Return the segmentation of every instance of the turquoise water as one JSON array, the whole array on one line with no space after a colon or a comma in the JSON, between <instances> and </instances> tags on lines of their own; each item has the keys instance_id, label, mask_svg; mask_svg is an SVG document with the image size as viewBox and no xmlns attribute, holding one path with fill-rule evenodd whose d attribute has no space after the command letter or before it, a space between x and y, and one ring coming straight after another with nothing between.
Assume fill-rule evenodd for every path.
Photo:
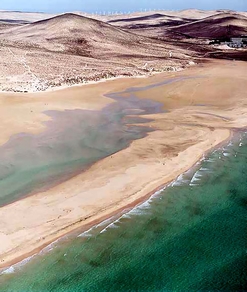
<instances>
[{"instance_id":1,"label":"turquoise water","mask_svg":"<svg viewBox=\"0 0 247 292\"><path fill-rule=\"evenodd\" d=\"M179 177L179 179L159 194L155 194L149 201L123 215L119 219L106 222L77 237L65 239L40 255L35 257L25 265L13 267L0 277L0 291L43 291L153 291L243 291L247 289L247 139L246 133L239 133L234 142L212 153L200 164L194 169Z\"/></svg>"}]
</instances>

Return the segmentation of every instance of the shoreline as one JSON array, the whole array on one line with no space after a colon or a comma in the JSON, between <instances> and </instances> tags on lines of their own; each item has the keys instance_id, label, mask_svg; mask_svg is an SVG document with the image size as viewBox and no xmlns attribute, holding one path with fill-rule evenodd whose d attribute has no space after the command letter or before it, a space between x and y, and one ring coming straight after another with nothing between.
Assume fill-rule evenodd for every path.
<instances>
[{"instance_id":1,"label":"shoreline","mask_svg":"<svg viewBox=\"0 0 247 292\"><path fill-rule=\"evenodd\" d=\"M40 247L38 247L31 251L10 261L5 263L4 265L0 264L0 275L4 274L4 271L12 267L13 266L21 264L24 260L28 260L30 258L38 256L41 253L50 245L54 244L58 242L67 236L74 237L74 235L80 232L81 234L96 226L105 221L110 219L115 216L118 218L122 215L126 213L125 210L128 212L149 200L155 193L163 191L166 188L182 174L186 172L195 167L197 163L202 162L203 158L215 149L218 149L223 146L232 139L234 135L233 131L229 131L229 135L225 138L212 147L207 149L202 153L201 157L193 162L188 168L186 168L174 178L164 182L159 186L150 191L141 197L128 204L123 206L118 209L111 212L99 218L95 219L88 223L78 223L80 224L75 223L75 226L63 234L56 237L48 241L43 243Z\"/></svg>"},{"instance_id":2,"label":"shoreline","mask_svg":"<svg viewBox=\"0 0 247 292\"><path fill-rule=\"evenodd\" d=\"M209 152L223 144L232 137L234 129L246 128L246 122L247 110L245 106L246 78L246 64L241 62L237 68L229 61L211 63L201 67L196 66L184 72L184 76L202 76L203 78L187 79L157 87L147 85L158 84L169 76L165 73L141 80L134 78L126 85L123 80L107 82L97 85L80 88L61 91L56 95L46 93L51 102L58 101L60 106L53 107L60 110L75 107L83 102L83 107L98 108L98 103L102 102L102 107L112 101L102 96L112 92L118 92L127 87L141 87L145 90L136 92L136 97L161 102L168 111L164 113L147 114L140 117L151 120L145 125L155 129L144 138L132 141L128 147L116 153L97 162L84 172L71 179L48 190L15 202L0 209L0 215L2 219L0 225L1 256L0 269L5 269L37 253L55 241L78 230L82 232L119 213L128 208L132 208L145 201L156 192L162 189L180 175L190 169ZM77 93L76 103L62 104L70 100ZM236 69L240 77L231 78ZM179 76L179 72L171 77ZM23 100L24 107L27 101ZM127 92L124 97L129 97ZM25 120L27 115L22 115Z\"/></svg>"}]
</instances>

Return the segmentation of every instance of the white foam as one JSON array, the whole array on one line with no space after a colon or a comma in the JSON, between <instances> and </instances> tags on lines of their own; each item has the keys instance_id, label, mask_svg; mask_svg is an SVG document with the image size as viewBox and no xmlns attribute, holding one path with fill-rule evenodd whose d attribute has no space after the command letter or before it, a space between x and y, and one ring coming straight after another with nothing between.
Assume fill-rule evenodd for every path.
<instances>
[{"instance_id":1,"label":"white foam","mask_svg":"<svg viewBox=\"0 0 247 292\"><path fill-rule=\"evenodd\" d=\"M192 183L195 181L201 180L200 179L202 176L199 171L199 169L193 176L191 180Z\"/></svg>"},{"instance_id":2,"label":"white foam","mask_svg":"<svg viewBox=\"0 0 247 292\"><path fill-rule=\"evenodd\" d=\"M209 158L205 161L212 163L213 162L214 164L215 160L214 158Z\"/></svg>"},{"instance_id":3,"label":"white foam","mask_svg":"<svg viewBox=\"0 0 247 292\"><path fill-rule=\"evenodd\" d=\"M135 208L125 213L120 217L119 218L114 220L114 218L112 217L103 221L80 234L79 233L78 237L89 237L93 236L93 231L101 227L105 227L98 233L102 234L110 228L116 228L120 227L115 223L122 223L119 221L123 218L131 219L131 215L135 215L143 213L142 211L136 208ZM144 202L144 207L146 204L146 210L150 203L148 202ZM140 207L139 205L138 208Z\"/></svg>"},{"instance_id":4,"label":"white foam","mask_svg":"<svg viewBox=\"0 0 247 292\"><path fill-rule=\"evenodd\" d=\"M184 184L188 184L191 186L197 186L199 182L203 176L203 172L212 173L211 169L206 167L202 167L192 176L192 173L195 171L192 169L190 169L184 173L178 176L179 177L163 188L155 192L150 198L150 199L139 205L135 207L129 211L125 213L119 218L113 221L113 218L108 219L93 227L79 235L78 237L88 237L92 236L92 231L100 227L106 225L110 221L111 223L101 230L100 233L104 233L107 229L112 228L116 228L119 226L114 223L119 222L122 218L126 218L131 219L131 216L140 215L145 214L145 211L150 208L152 202L154 198L160 195L167 187L174 186L179 186ZM197 164L201 164L202 161L216 163L216 157L207 157L203 156ZM227 146L224 147L220 153L221 155L228 156L232 155L228 152L226 152L233 143L234 142L230 141ZM219 150L216 149L211 153L216 154ZM219 156L217 157L220 159L223 157ZM190 178L186 178L193 176Z\"/></svg>"},{"instance_id":5,"label":"white foam","mask_svg":"<svg viewBox=\"0 0 247 292\"><path fill-rule=\"evenodd\" d=\"M109 218L103 221L98 224L93 226L89 229L83 232L76 237L90 237L92 236L92 232L96 229L109 224L109 221L111 224L113 220L112 216L111 218Z\"/></svg>"},{"instance_id":6,"label":"white foam","mask_svg":"<svg viewBox=\"0 0 247 292\"><path fill-rule=\"evenodd\" d=\"M125 214L124 214L119 218L119 222L122 218L124 218L130 219L132 217L127 213Z\"/></svg>"},{"instance_id":7,"label":"white foam","mask_svg":"<svg viewBox=\"0 0 247 292\"><path fill-rule=\"evenodd\" d=\"M191 180L189 185L191 186L198 185L196 184L195 183L195 182L200 181L202 176L204 175L200 174L201 170L199 169L194 175Z\"/></svg>"},{"instance_id":8,"label":"white foam","mask_svg":"<svg viewBox=\"0 0 247 292\"><path fill-rule=\"evenodd\" d=\"M194 183L190 183L189 186L198 186L198 184Z\"/></svg>"},{"instance_id":9,"label":"white foam","mask_svg":"<svg viewBox=\"0 0 247 292\"><path fill-rule=\"evenodd\" d=\"M3 274L11 274L15 272L15 268L12 266L8 268L0 273L0 275Z\"/></svg>"},{"instance_id":10,"label":"white foam","mask_svg":"<svg viewBox=\"0 0 247 292\"><path fill-rule=\"evenodd\" d=\"M184 182L182 181L176 180L172 183L172 187L176 186L180 186L183 185Z\"/></svg>"},{"instance_id":11,"label":"white foam","mask_svg":"<svg viewBox=\"0 0 247 292\"><path fill-rule=\"evenodd\" d=\"M60 238L56 240L44 248L42 250L40 253L40 254L48 252L52 250L53 250L54 246L56 245L59 240L60 242Z\"/></svg>"},{"instance_id":12,"label":"white foam","mask_svg":"<svg viewBox=\"0 0 247 292\"><path fill-rule=\"evenodd\" d=\"M15 265L13 266L16 268L22 267L23 266L33 259L37 254L35 254L23 260Z\"/></svg>"},{"instance_id":13,"label":"white foam","mask_svg":"<svg viewBox=\"0 0 247 292\"><path fill-rule=\"evenodd\" d=\"M0 275L3 274L11 274L15 272L15 271L23 266L28 263L31 259L37 255L38 254L35 254L25 259L14 265L13 265L6 269L1 272Z\"/></svg>"},{"instance_id":14,"label":"white foam","mask_svg":"<svg viewBox=\"0 0 247 292\"><path fill-rule=\"evenodd\" d=\"M139 206L139 208L144 209L149 209L150 207L151 199L148 200L144 202L144 203Z\"/></svg>"},{"instance_id":15,"label":"white foam","mask_svg":"<svg viewBox=\"0 0 247 292\"><path fill-rule=\"evenodd\" d=\"M87 237L85 238L90 237L93 235L89 232L84 232L77 237Z\"/></svg>"},{"instance_id":16,"label":"white foam","mask_svg":"<svg viewBox=\"0 0 247 292\"><path fill-rule=\"evenodd\" d=\"M148 201L149 201L158 196L167 188L167 186L157 191L152 195ZM172 183L170 184L169 185L169 186L173 184Z\"/></svg>"},{"instance_id":17,"label":"white foam","mask_svg":"<svg viewBox=\"0 0 247 292\"><path fill-rule=\"evenodd\" d=\"M100 234L104 233L106 231L111 228L111 229L114 228L114 229L119 227L120 226L116 225L116 221L112 223L107 226L102 230L101 229Z\"/></svg>"},{"instance_id":18,"label":"white foam","mask_svg":"<svg viewBox=\"0 0 247 292\"><path fill-rule=\"evenodd\" d=\"M131 215L141 215L145 213L143 212L145 211L141 210L141 208L136 208L132 209L129 213Z\"/></svg>"},{"instance_id":19,"label":"white foam","mask_svg":"<svg viewBox=\"0 0 247 292\"><path fill-rule=\"evenodd\" d=\"M174 186L179 186L185 183L184 174L180 174L182 175L179 175L177 179L173 182L172 182L171 186L173 187Z\"/></svg>"}]
</instances>

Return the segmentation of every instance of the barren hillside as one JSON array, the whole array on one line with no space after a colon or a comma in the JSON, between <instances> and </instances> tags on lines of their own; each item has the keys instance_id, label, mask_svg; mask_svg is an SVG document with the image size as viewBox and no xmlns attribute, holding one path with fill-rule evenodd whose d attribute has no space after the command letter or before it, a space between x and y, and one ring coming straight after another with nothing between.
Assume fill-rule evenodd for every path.
<instances>
[{"instance_id":1,"label":"barren hillside","mask_svg":"<svg viewBox=\"0 0 247 292\"><path fill-rule=\"evenodd\" d=\"M187 23L191 21L191 19L176 17L178 16L171 16L160 13L155 13L153 14L148 14L143 16L135 17L128 17L126 18L124 17L108 21L108 23L109 23L116 26L127 29L138 29L145 28L160 27L164 26L166 27L179 25Z\"/></svg>"},{"instance_id":2,"label":"barren hillside","mask_svg":"<svg viewBox=\"0 0 247 292\"><path fill-rule=\"evenodd\" d=\"M106 55L115 56L123 55L136 56L146 56L159 57L167 53L163 43L125 31L103 22L74 14L64 14L49 19L40 21L30 24L5 30L0 36L0 40L11 42L12 45L17 45L23 47L28 47L43 48L50 51L62 52L66 52L82 56L91 57L101 57ZM181 58L183 57L181 53Z\"/></svg>"},{"instance_id":3,"label":"barren hillside","mask_svg":"<svg viewBox=\"0 0 247 292\"><path fill-rule=\"evenodd\" d=\"M191 65L205 57L213 57L237 59L243 59L244 50L236 55L235 51L231 53L209 46L207 39L221 36L246 34L247 18L242 14L229 11L214 11L186 10L185 11L151 12L136 13L127 15L99 16L95 19L83 16L78 11L76 14L68 13L46 19L42 19L46 14L23 14L18 12L6 13L6 19L0 22L0 40L1 90L10 91L38 91L57 86L82 83L119 76L134 76L184 68ZM37 18L42 20L26 24L20 23ZM109 22L102 22L103 18Z\"/></svg>"},{"instance_id":4,"label":"barren hillside","mask_svg":"<svg viewBox=\"0 0 247 292\"><path fill-rule=\"evenodd\" d=\"M170 70L176 70L189 65L192 59L188 51L165 42L138 35L118 28L104 22L70 13L32 23L11 28L2 29L0 35L0 63L2 67L1 85L3 90L30 91L44 90L50 87L80 83L118 76L133 76L147 74L154 71L158 72Z\"/></svg>"},{"instance_id":5,"label":"barren hillside","mask_svg":"<svg viewBox=\"0 0 247 292\"><path fill-rule=\"evenodd\" d=\"M167 15L177 16L183 18L188 18L196 20L203 19L210 16L220 13L214 10L208 10L190 9L184 9L186 10L175 11L177 10L171 11L167 11ZM222 10L222 12L225 12L225 10Z\"/></svg>"},{"instance_id":6,"label":"barren hillside","mask_svg":"<svg viewBox=\"0 0 247 292\"><path fill-rule=\"evenodd\" d=\"M238 13L221 13L205 18L201 20L186 24L173 28L173 31L184 35L189 37L198 38L196 37L212 39L213 38L230 37L243 35L247 34L247 17L244 16Z\"/></svg>"},{"instance_id":7,"label":"barren hillside","mask_svg":"<svg viewBox=\"0 0 247 292\"><path fill-rule=\"evenodd\" d=\"M13 28L19 26L19 24L12 23L4 21L0 21L0 33L2 33L2 31L8 28Z\"/></svg>"},{"instance_id":8,"label":"barren hillside","mask_svg":"<svg viewBox=\"0 0 247 292\"><path fill-rule=\"evenodd\" d=\"M146 13L146 15L131 17L131 14L127 17L123 16L119 16L109 20L111 24L125 29L129 29L136 34L146 36L167 40L188 38L204 38L208 39L220 37L245 35L247 32L247 18L245 12L236 12L227 10L209 11L190 9L191 10L175 11L165 11L153 14Z\"/></svg>"},{"instance_id":9,"label":"barren hillside","mask_svg":"<svg viewBox=\"0 0 247 292\"><path fill-rule=\"evenodd\" d=\"M53 14L50 14L38 12L31 12L13 11L8 11L0 10L0 21L10 22L21 23L29 23L45 19L56 15Z\"/></svg>"}]
</instances>

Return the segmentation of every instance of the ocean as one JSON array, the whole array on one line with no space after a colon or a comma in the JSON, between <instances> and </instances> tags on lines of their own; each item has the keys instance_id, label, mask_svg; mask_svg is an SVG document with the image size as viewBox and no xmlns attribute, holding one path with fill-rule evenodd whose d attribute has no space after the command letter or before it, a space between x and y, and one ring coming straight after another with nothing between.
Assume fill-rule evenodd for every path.
<instances>
[{"instance_id":1,"label":"ocean","mask_svg":"<svg viewBox=\"0 0 247 292\"><path fill-rule=\"evenodd\" d=\"M234 139L226 145L210 153L192 169L182 175L163 190L155 194L147 201L132 210L128 210L117 218L113 218L102 223L79 235L69 236L51 246L28 261L12 267L2 273L0 277L0 291L8 292L49 291L83 291L88 292L123 291L247 291L247 133L240 132L235 134Z\"/></svg>"}]
</instances>

